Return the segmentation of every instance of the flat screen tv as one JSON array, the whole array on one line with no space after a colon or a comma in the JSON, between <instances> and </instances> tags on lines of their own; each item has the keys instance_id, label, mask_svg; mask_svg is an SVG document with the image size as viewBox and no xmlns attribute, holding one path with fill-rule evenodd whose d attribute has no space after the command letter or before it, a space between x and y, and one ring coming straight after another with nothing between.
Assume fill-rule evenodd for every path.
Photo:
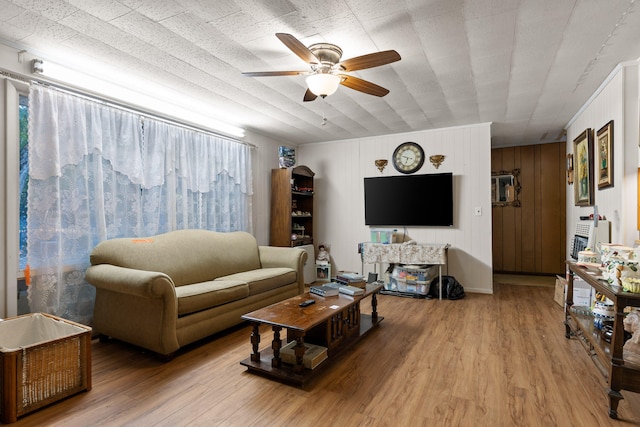
<instances>
[{"instance_id":1,"label":"flat screen tv","mask_svg":"<svg viewBox=\"0 0 640 427\"><path fill-rule=\"evenodd\" d=\"M365 224L371 226L453 226L453 173L440 173L433 174L364 178L365 218Z\"/></svg>"}]
</instances>

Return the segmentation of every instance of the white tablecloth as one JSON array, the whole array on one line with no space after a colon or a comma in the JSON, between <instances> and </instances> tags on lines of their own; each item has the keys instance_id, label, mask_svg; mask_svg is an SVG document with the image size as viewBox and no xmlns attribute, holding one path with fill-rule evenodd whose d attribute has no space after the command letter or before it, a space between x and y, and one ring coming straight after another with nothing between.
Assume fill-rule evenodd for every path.
<instances>
[{"instance_id":1,"label":"white tablecloth","mask_svg":"<svg viewBox=\"0 0 640 427\"><path fill-rule=\"evenodd\" d=\"M392 244L370 243L364 243L363 248L363 263L389 263L412 264L447 264L447 251L450 245L448 244L410 244L402 243Z\"/></svg>"}]
</instances>

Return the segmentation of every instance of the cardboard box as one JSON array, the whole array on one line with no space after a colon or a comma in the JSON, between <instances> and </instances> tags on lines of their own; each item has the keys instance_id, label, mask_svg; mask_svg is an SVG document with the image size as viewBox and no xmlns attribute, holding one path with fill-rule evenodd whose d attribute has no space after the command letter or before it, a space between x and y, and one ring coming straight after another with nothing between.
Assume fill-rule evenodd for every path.
<instances>
[{"instance_id":1,"label":"cardboard box","mask_svg":"<svg viewBox=\"0 0 640 427\"><path fill-rule=\"evenodd\" d=\"M563 308L565 304L565 297L566 293L565 290L567 286L567 282L566 279L560 276L556 276L555 288L554 301Z\"/></svg>"},{"instance_id":2,"label":"cardboard box","mask_svg":"<svg viewBox=\"0 0 640 427\"><path fill-rule=\"evenodd\" d=\"M584 306L589 307L592 305L595 295L592 287L583 280L575 276L573 284L573 304L577 306Z\"/></svg>"},{"instance_id":3,"label":"cardboard box","mask_svg":"<svg viewBox=\"0 0 640 427\"><path fill-rule=\"evenodd\" d=\"M573 293L573 305L589 307L593 304L594 293L593 289L584 281L577 277L574 278ZM560 276L556 276L554 300L556 303L563 307L566 301L567 289L567 280Z\"/></svg>"}]
</instances>

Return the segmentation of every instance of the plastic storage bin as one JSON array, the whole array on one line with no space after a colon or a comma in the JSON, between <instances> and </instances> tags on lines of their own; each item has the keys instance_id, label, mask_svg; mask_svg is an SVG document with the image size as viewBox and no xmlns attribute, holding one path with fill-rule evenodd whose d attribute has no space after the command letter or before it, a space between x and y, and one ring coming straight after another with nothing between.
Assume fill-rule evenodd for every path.
<instances>
[{"instance_id":1,"label":"plastic storage bin","mask_svg":"<svg viewBox=\"0 0 640 427\"><path fill-rule=\"evenodd\" d=\"M411 293L421 295L427 295L431 281L438 275L438 269L434 266L396 266L390 276L389 283L385 283L384 290Z\"/></svg>"}]
</instances>

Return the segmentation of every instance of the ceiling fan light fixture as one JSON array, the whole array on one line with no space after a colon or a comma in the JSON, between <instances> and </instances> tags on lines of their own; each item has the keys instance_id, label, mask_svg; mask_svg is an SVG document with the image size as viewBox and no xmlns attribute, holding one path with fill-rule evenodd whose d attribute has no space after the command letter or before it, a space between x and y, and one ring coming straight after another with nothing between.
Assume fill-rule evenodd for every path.
<instances>
[{"instance_id":1,"label":"ceiling fan light fixture","mask_svg":"<svg viewBox=\"0 0 640 427\"><path fill-rule=\"evenodd\" d=\"M306 78L306 82L310 91L318 96L325 97L332 94L336 92L341 80L339 76L333 74L325 73L320 73L311 75Z\"/></svg>"}]
</instances>

